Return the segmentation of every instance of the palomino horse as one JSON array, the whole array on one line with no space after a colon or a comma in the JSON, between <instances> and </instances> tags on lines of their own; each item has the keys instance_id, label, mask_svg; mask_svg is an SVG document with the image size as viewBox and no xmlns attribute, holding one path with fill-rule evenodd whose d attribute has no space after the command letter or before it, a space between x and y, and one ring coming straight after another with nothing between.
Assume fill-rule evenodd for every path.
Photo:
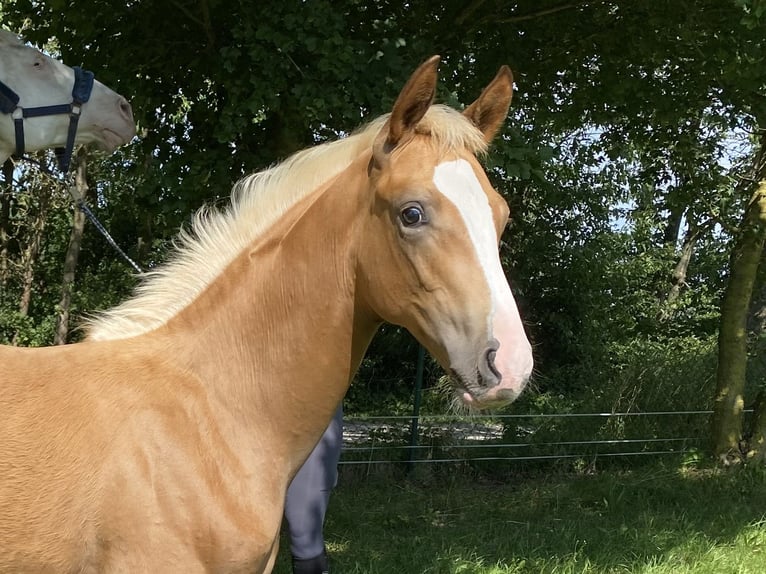
<instances>
[{"instance_id":1,"label":"palomino horse","mask_svg":"<svg viewBox=\"0 0 766 574\"><path fill-rule=\"evenodd\" d=\"M497 243L509 217L507 205L491 185L476 158L505 120L512 93L512 75L506 66L464 113L432 104L439 58L433 57L417 69L396 100L392 112L349 138L300 152L282 164L239 182L226 211L200 211L169 264L151 273L133 298L92 322L85 343L40 349L0 348L0 572L270 573L275 558L286 487L321 435L343 397L374 333L384 320L408 328L453 376L456 394L471 407L497 406L512 401L523 390L532 368L532 352L499 259Z\"/></svg>"},{"instance_id":2,"label":"palomino horse","mask_svg":"<svg viewBox=\"0 0 766 574\"><path fill-rule=\"evenodd\" d=\"M127 100L93 78L92 73L67 66L26 45L13 33L0 29L0 166L12 155L52 147L62 147L70 154L74 144L96 144L109 152L128 142L135 134L135 126L130 105Z\"/></svg>"}]
</instances>

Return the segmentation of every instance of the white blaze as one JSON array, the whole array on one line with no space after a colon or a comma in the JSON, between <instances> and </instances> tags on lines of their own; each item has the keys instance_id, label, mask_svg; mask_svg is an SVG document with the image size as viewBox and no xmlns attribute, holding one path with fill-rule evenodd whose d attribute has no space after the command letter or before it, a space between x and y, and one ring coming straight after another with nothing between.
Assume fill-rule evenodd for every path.
<instances>
[{"instance_id":1,"label":"white blaze","mask_svg":"<svg viewBox=\"0 0 766 574\"><path fill-rule=\"evenodd\" d=\"M495 365L503 377L502 387L523 383L531 373L533 361L531 347L525 333L516 304L501 265L498 250L498 238L489 201L470 163L463 159L440 163L435 169L433 181L438 189L457 209L465 224L491 294L491 315L489 319L489 336L495 338L500 344L495 360Z\"/></svg>"}]
</instances>

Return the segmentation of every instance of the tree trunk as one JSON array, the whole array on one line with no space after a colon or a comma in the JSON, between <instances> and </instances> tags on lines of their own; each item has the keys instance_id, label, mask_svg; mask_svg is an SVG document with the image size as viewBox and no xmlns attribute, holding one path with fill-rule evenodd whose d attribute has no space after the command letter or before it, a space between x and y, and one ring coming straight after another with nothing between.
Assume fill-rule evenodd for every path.
<instances>
[{"instance_id":1,"label":"tree trunk","mask_svg":"<svg viewBox=\"0 0 766 574\"><path fill-rule=\"evenodd\" d=\"M676 246L681 229L685 207L680 205L673 205L668 207L669 213L667 220L667 224L663 233L663 244Z\"/></svg>"},{"instance_id":2,"label":"tree trunk","mask_svg":"<svg viewBox=\"0 0 766 574\"><path fill-rule=\"evenodd\" d=\"M658 316L660 320L665 321L670 317L671 313L670 307L679 297L682 289L686 284L686 279L690 263L693 255L696 242L701 233L708 226L698 227L692 219L689 219L688 226L681 249L680 255L677 263L671 274L670 280L671 286L666 294Z\"/></svg>"},{"instance_id":3,"label":"tree trunk","mask_svg":"<svg viewBox=\"0 0 766 574\"><path fill-rule=\"evenodd\" d=\"M732 252L730 276L722 305L718 360L717 383L712 424L712 453L725 463L737 461L741 458L742 423L747 357L747 321L749 306L766 235L766 180L762 180L758 185L746 208L740 233Z\"/></svg>"},{"instance_id":4,"label":"tree trunk","mask_svg":"<svg viewBox=\"0 0 766 574\"><path fill-rule=\"evenodd\" d=\"M695 244L699 233L696 227L690 224L689 230L684 240L678 262L671 275L671 287L666 298L666 303L672 303L679 297L681 290L686 284L686 280L688 270L694 250Z\"/></svg>"},{"instance_id":5,"label":"tree trunk","mask_svg":"<svg viewBox=\"0 0 766 574\"><path fill-rule=\"evenodd\" d=\"M73 224L64 263L61 292L61 297L58 304L58 312L56 330L54 337L54 345L66 344L69 331L69 324L71 300L86 218L83 212L75 207L73 218ZM87 183L87 154L82 146L77 156L74 187L76 197L87 198L89 187Z\"/></svg>"},{"instance_id":6,"label":"tree trunk","mask_svg":"<svg viewBox=\"0 0 766 574\"><path fill-rule=\"evenodd\" d=\"M757 295L753 297L748 323L748 331L756 336L756 338L766 337L766 251L764 251L760 266L760 279L757 281L756 290Z\"/></svg>"},{"instance_id":7,"label":"tree trunk","mask_svg":"<svg viewBox=\"0 0 766 574\"><path fill-rule=\"evenodd\" d=\"M749 432L748 459L762 464L766 463L766 246L761 259L759 273L759 282L760 288L756 287L758 294L753 298L748 323L748 335L751 340L750 359L750 369L755 371L756 381L763 381L754 406L754 412Z\"/></svg>"},{"instance_id":8,"label":"tree trunk","mask_svg":"<svg viewBox=\"0 0 766 574\"><path fill-rule=\"evenodd\" d=\"M4 287L7 281L9 270L9 260L8 245L11 237L10 226L10 221L13 181L14 164L9 158L2 167L3 177L3 183L0 189L0 287Z\"/></svg>"},{"instance_id":9,"label":"tree trunk","mask_svg":"<svg viewBox=\"0 0 766 574\"><path fill-rule=\"evenodd\" d=\"M137 261L141 266L147 261L151 250L153 238L153 217L151 213L147 212L143 216L143 220L141 225L137 242Z\"/></svg>"},{"instance_id":10,"label":"tree trunk","mask_svg":"<svg viewBox=\"0 0 766 574\"><path fill-rule=\"evenodd\" d=\"M22 291L19 303L19 314L23 317L28 316L31 303L35 274L35 267L42 243L46 224L51 194L51 190L48 185L42 184L39 189L39 207L38 212L31 225L28 242L22 253L21 263L22 275ZM12 344L18 344L18 330L12 339Z\"/></svg>"},{"instance_id":11,"label":"tree trunk","mask_svg":"<svg viewBox=\"0 0 766 574\"><path fill-rule=\"evenodd\" d=\"M747 455L747 459L753 462L766 463L766 390L761 390L758 394L754 407L753 419L750 430L750 435Z\"/></svg>"}]
</instances>

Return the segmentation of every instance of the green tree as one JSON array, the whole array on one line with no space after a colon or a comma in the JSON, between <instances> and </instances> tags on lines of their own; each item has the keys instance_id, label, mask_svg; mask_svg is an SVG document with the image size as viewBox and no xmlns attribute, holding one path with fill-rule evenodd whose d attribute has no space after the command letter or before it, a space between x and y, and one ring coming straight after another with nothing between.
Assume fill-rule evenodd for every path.
<instances>
[{"instance_id":1,"label":"green tree","mask_svg":"<svg viewBox=\"0 0 766 574\"><path fill-rule=\"evenodd\" d=\"M729 267L750 197L737 183L758 153L748 134L759 131L766 83L760 5L746 0L546 1L524 0L511 4L490 0L432 3L286 1L255 12L248 3L205 0L182 4L164 1L117 4L100 0L77 0L76 9L62 0L20 0L3 5L3 23L39 43L56 36L65 62L80 62L132 100L142 136L138 142L99 162L90 162L93 199L111 232L145 268L161 262L169 239L200 203L220 200L240 174L267 166L299 148L342 135L367 118L386 111L406 75L430 53L443 54L441 99L451 103L470 101L502 63L512 65L517 83L511 120L488 159L490 175L512 205L512 221L501 251L536 345L539 395L564 396L572 403L584 396L623 404L617 389L623 373L636 372L634 409L654 400L652 392L712 405L714 388L708 381L701 392L690 375L688 392L676 392L677 380L639 379L654 355L688 361L684 348L708 371L709 342L717 338L723 292L733 275ZM129 290L134 280L87 225L72 309L91 310L114 302ZM40 305L32 308L32 322L41 326L60 296L60 268L69 236L68 219L46 226L49 258L36 268ZM367 377L393 382L386 389L405 394L412 367L385 357L414 357L406 339L391 330L368 361ZM743 397L749 403L754 390L746 383Z\"/></svg>"}]
</instances>

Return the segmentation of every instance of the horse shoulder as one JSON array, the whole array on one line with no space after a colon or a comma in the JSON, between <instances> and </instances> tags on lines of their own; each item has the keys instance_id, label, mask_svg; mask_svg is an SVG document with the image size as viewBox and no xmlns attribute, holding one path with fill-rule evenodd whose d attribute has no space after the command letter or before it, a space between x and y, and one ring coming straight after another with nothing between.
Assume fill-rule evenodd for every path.
<instances>
[{"instance_id":1,"label":"horse shoulder","mask_svg":"<svg viewBox=\"0 0 766 574\"><path fill-rule=\"evenodd\" d=\"M151 379L142 390L140 400L130 401L130 414L115 434L102 478L104 524L101 535L111 542L110 561L133 561L137 555L152 565L153 571L169 571L193 557L212 571L255 571L257 557L267 554L277 536L281 517L284 485L278 480L261 476L265 466L253 462L259 445L257 437L232 429L229 417L222 417L209 393L195 376L171 361L152 355L143 355L140 360L153 362ZM187 572L197 569L190 563Z\"/></svg>"},{"instance_id":2,"label":"horse shoulder","mask_svg":"<svg viewBox=\"0 0 766 574\"><path fill-rule=\"evenodd\" d=\"M0 442L0 544L7 551L0 558L0 568L71 561L81 571L123 571L150 565L151 571L196 571L199 563L216 571L216 565L226 564L222 571L255 570L257 561L269 556L278 536L285 487L283 474L268 464L270 448L257 433L231 427L230 417L222 416L202 382L151 345L129 342L83 343L59 348L37 349L0 348L0 405L8 415L0 420L0 430L7 439Z\"/></svg>"}]
</instances>

